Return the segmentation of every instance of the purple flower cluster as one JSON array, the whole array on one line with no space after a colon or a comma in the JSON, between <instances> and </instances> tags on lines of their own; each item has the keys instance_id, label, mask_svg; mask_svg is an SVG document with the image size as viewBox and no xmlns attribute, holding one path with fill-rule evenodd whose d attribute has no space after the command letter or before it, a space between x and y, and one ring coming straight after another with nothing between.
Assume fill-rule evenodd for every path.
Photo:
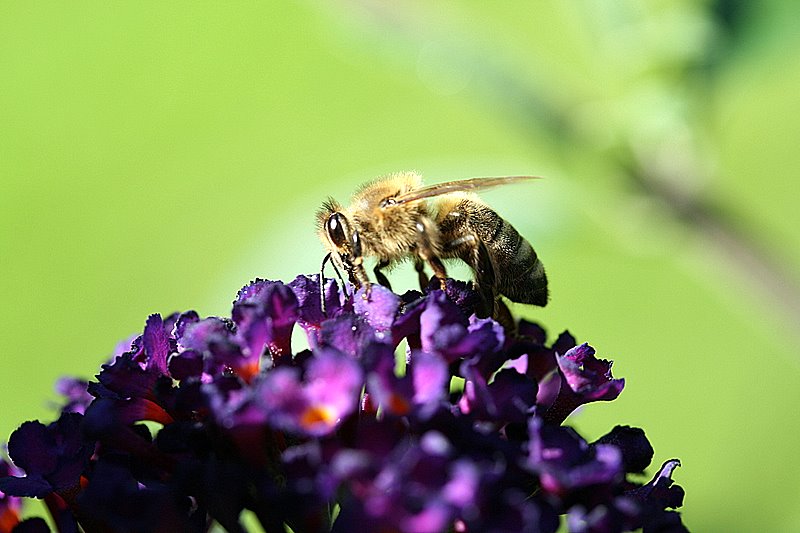
<instances>
[{"instance_id":1,"label":"purple flower cluster","mask_svg":"<svg viewBox=\"0 0 800 533\"><path fill-rule=\"evenodd\" d=\"M446 290L411 291L401 296L374 285L368 300L361 291L347 298L334 281L299 275L292 283L257 280L240 290L229 318L201 318L196 312L148 317L143 333L113 358L90 383L63 379L58 386L67 399L60 418L49 425L27 421L10 436L8 454L20 471L2 462L0 487L0 531L47 531L43 520L17 521L18 497L44 498L59 531L207 531L214 522L233 532L245 531L240 514L250 510L266 532L388 532L555 532L564 514L572 532L686 531L675 508L682 504L683 490L670 479L678 460L667 461L648 484L629 479L649 466L654 453L642 430L620 425L592 444L562 422L581 404L616 399L625 383L611 376L611 362L595 358L594 349L564 332L550 345L541 327L521 320L513 335L493 320L477 318L473 311L480 298L465 283L448 280ZM309 349L292 348L304 332Z\"/></svg>"}]
</instances>

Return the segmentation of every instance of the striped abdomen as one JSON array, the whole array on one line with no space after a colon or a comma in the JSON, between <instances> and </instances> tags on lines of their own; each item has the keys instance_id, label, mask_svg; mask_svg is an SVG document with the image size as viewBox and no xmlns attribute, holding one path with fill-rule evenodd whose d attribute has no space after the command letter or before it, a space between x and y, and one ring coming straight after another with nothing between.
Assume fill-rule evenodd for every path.
<instances>
[{"instance_id":1,"label":"striped abdomen","mask_svg":"<svg viewBox=\"0 0 800 533\"><path fill-rule=\"evenodd\" d=\"M516 229L485 204L471 199L462 199L447 214L439 219L442 242L451 244L450 248L445 244L444 257L459 257L475 270L477 284L485 290L487 285L492 288L495 295L499 293L515 302L545 306L548 298L547 281L543 265L531 245L518 233Z\"/></svg>"}]
</instances>

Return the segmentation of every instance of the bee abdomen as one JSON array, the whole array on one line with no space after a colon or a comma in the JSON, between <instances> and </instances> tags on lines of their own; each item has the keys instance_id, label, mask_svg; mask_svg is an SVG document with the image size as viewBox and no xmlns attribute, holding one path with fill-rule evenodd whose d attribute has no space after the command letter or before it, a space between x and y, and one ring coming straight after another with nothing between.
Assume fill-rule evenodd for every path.
<instances>
[{"instance_id":1,"label":"bee abdomen","mask_svg":"<svg viewBox=\"0 0 800 533\"><path fill-rule=\"evenodd\" d=\"M542 306L546 305L548 296L546 276L543 265L530 243L521 236L513 226L488 207L482 214L483 223L476 226L477 233L486 246L493 264L495 277L495 290L515 302Z\"/></svg>"}]
</instances>

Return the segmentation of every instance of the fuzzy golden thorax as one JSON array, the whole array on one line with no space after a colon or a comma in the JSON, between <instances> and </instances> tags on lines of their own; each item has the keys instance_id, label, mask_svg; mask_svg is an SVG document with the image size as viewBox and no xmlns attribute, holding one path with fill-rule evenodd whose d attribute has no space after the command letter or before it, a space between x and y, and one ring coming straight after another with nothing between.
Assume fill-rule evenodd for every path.
<instances>
[{"instance_id":1,"label":"fuzzy golden thorax","mask_svg":"<svg viewBox=\"0 0 800 533\"><path fill-rule=\"evenodd\" d=\"M354 195L350 206L343 212L360 234L364 256L375 257L382 261L393 262L400 260L413 253L417 246L419 235L418 223L435 232L435 227L426 201L422 200L402 204L386 205L386 200L419 188L422 184L421 177L415 173L408 172L389 175L362 186Z\"/></svg>"}]
</instances>

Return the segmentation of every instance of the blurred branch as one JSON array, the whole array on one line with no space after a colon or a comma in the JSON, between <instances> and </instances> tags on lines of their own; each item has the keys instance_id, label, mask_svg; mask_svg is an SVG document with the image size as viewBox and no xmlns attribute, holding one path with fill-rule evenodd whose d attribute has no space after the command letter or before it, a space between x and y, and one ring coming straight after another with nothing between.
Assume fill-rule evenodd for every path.
<instances>
[{"instance_id":1,"label":"blurred branch","mask_svg":"<svg viewBox=\"0 0 800 533\"><path fill-rule=\"evenodd\" d=\"M441 28L430 23L435 17L426 3L391 3L352 0L345 3L367 24L373 26L378 40L390 35L411 50L417 50L420 42L431 41L440 43L447 57L448 68L461 68L480 73L473 79L476 92L504 114L507 120L528 137L545 133L562 154L575 153L576 148L596 151L600 148L584 135L567 97L523 76L511 66L502 64L501 54L489 54L475 49L468 39L454 40L452 36L441 35ZM639 194L643 193L662 204L678 224L704 237L720 251L724 261L749 282L749 287L771 307L780 307L780 313L792 324L800 323L800 285L777 258L777 251L765 249L764 245L740 229L747 225L742 216L704 196L696 184L701 181L699 155L692 153L678 154L690 163L677 170L664 169L647 150L636 152L631 145L639 143L635 132L619 131L617 149L626 155L618 160L620 172ZM687 53L682 66L685 76L664 83L703 83L703 90L695 92L695 99L711 97L715 79L725 67L738 37L745 33L743 11L727 0L711 2L705 15L718 31L711 45L701 49L700 56ZM683 87L668 86L665 92L680 94ZM689 130L696 125L684 124ZM668 138L656 142L667 143Z\"/></svg>"},{"instance_id":2,"label":"blurred branch","mask_svg":"<svg viewBox=\"0 0 800 533\"><path fill-rule=\"evenodd\" d=\"M621 163L631 181L644 194L660 202L679 223L704 236L709 243L715 247L732 267L773 307L778 307L781 313L792 323L800 323L800 287L795 279L785 268L783 263L773 259L774 253L742 229L741 223L736 224L737 217L716 204L687 192L671 182L652 175L650 168Z\"/></svg>"}]
</instances>

